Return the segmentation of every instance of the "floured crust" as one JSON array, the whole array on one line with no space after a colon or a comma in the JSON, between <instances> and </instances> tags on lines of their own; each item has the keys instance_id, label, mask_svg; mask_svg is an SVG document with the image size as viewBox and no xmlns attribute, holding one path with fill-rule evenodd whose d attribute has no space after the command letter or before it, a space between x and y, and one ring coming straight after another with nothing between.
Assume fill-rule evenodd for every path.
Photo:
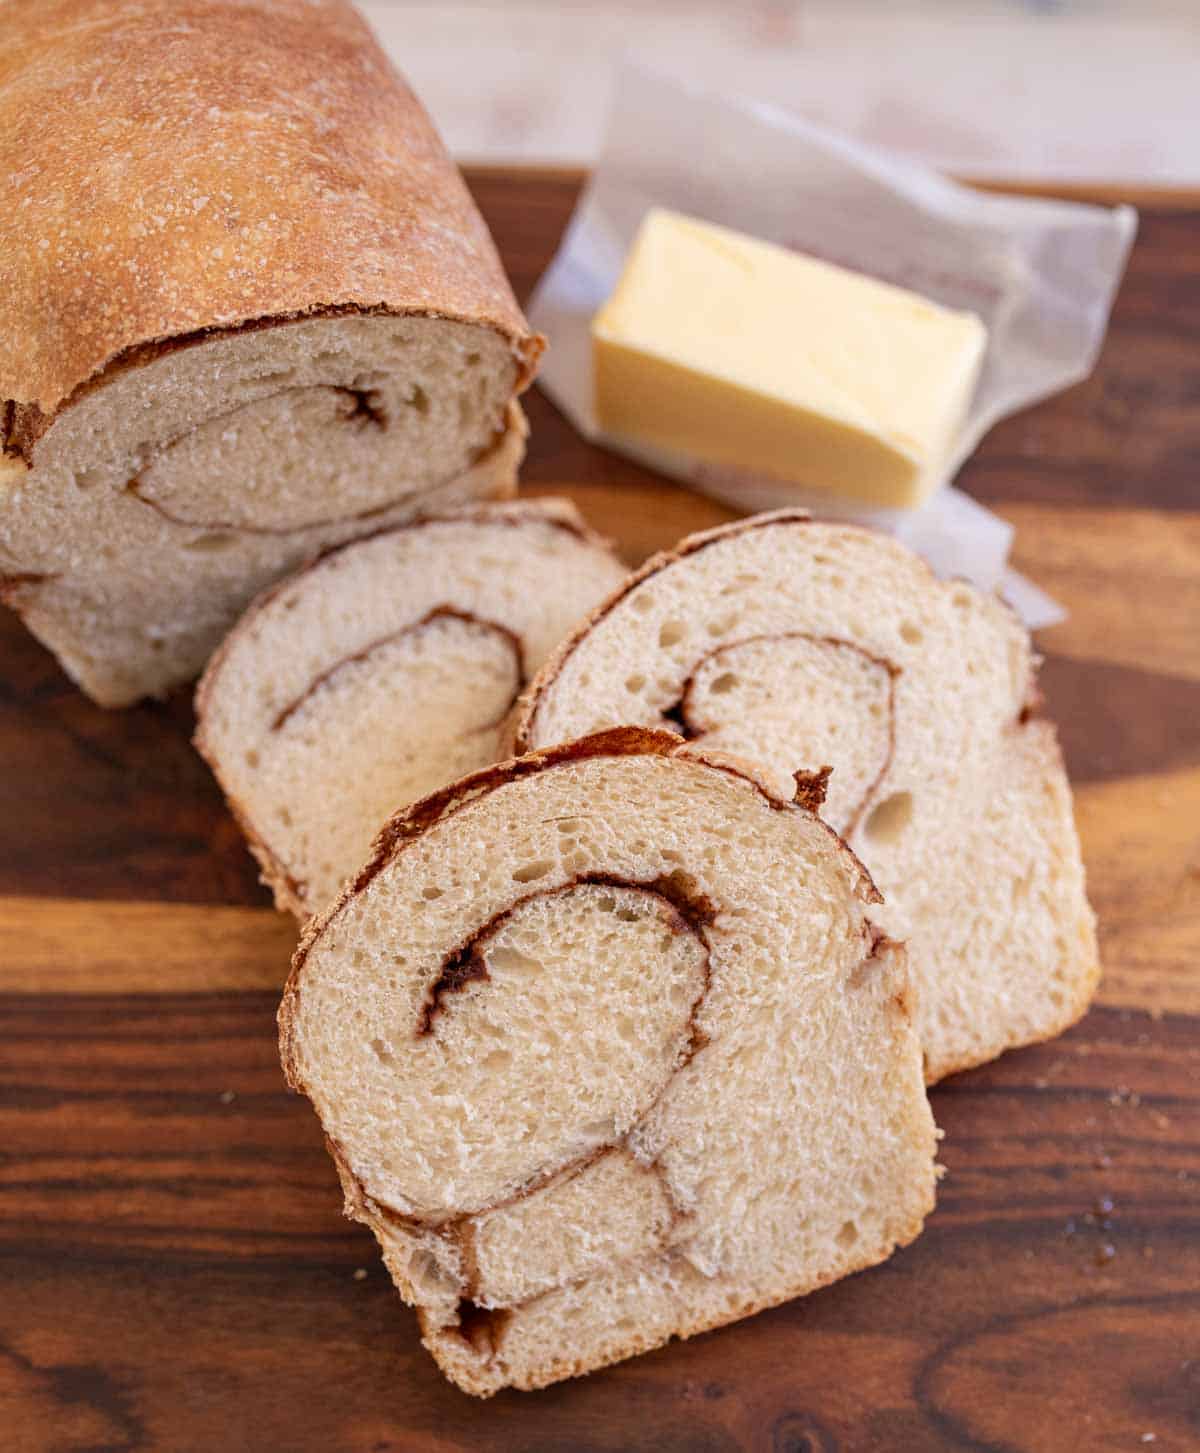
<instances>
[{"instance_id":1,"label":"floured crust","mask_svg":"<svg viewBox=\"0 0 1200 1453\"><path fill-rule=\"evenodd\" d=\"M8 0L0 68L0 155L12 158L10 200L0 217L0 268L11 284L0 289L0 330L8 342L0 368L5 463L19 466L58 412L101 381L162 351L302 317L357 313L416 315L478 323L505 336L519 362L518 389L530 380L541 348L515 303L487 230L427 116L350 4L335 0L316 5L296 0Z\"/></svg>"}]
</instances>

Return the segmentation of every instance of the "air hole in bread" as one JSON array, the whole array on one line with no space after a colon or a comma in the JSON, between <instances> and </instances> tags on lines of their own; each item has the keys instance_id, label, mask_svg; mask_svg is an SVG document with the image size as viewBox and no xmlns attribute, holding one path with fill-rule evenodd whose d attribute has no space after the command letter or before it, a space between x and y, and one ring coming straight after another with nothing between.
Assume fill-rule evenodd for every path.
<instances>
[{"instance_id":1,"label":"air hole in bread","mask_svg":"<svg viewBox=\"0 0 1200 1453\"><path fill-rule=\"evenodd\" d=\"M737 625L739 617L736 612L731 612L723 616L709 621L706 625L706 630L711 637L718 638L730 632Z\"/></svg>"},{"instance_id":2,"label":"air hole in bread","mask_svg":"<svg viewBox=\"0 0 1200 1453\"><path fill-rule=\"evenodd\" d=\"M251 749L245 753L245 759L246 765L252 769L257 768L260 763L260 757L258 751Z\"/></svg>"},{"instance_id":3,"label":"air hole in bread","mask_svg":"<svg viewBox=\"0 0 1200 1453\"><path fill-rule=\"evenodd\" d=\"M394 1062L394 1058L388 1045L381 1039L375 1038L370 1041L370 1048L382 1064L390 1067Z\"/></svg>"},{"instance_id":4,"label":"air hole in bread","mask_svg":"<svg viewBox=\"0 0 1200 1453\"><path fill-rule=\"evenodd\" d=\"M408 1278L414 1287L431 1297L436 1296L441 1291L451 1289L457 1284L439 1265L431 1253L419 1249L411 1257L408 1268Z\"/></svg>"},{"instance_id":5,"label":"air hole in bread","mask_svg":"<svg viewBox=\"0 0 1200 1453\"><path fill-rule=\"evenodd\" d=\"M492 1358L498 1349L502 1333L510 1314L503 1311L493 1311L479 1306L467 1299L459 1302L457 1333L477 1357Z\"/></svg>"},{"instance_id":6,"label":"air hole in bread","mask_svg":"<svg viewBox=\"0 0 1200 1453\"><path fill-rule=\"evenodd\" d=\"M82 490L87 490L102 482L106 471L102 466L80 470L74 477L74 481L77 487Z\"/></svg>"},{"instance_id":7,"label":"air hole in bread","mask_svg":"<svg viewBox=\"0 0 1200 1453\"><path fill-rule=\"evenodd\" d=\"M190 551L200 553L211 553L224 550L240 542L238 536L228 532L210 532L194 538L186 543L185 548Z\"/></svg>"},{"instance_id":8,"label":"air hole in bread","mask_svg":"<svg viewBox=\"0 0 1200 1453\"><path fill-rule=\"evenodd\" d=\"M286 827L293 826L293 819L290 810L285 806L281 806L277 809L276 816L279 822Z\"/></svg>"},{"instance_id":9,"label":"air hole in bread","mask_svg":"<svg viewBox=\"0 0 1200 1453\"><path fill-rule=\"evenodd\" d=\"M653 593L647 590L637 591L630 599L630 607L643 615L649 614L654 608L655 600Z\"/></svg>"},{"instance_id":10,"label":"air hole in bread","mask_svg":"<svg viewBox=\"0 0 1200 1453\"><path fill-rule=\"evenodd\" d=\"M907 621L902 623L899 629L900 636L906 643L914 645L920 643L923 638L922 630L915 624Z\"/></svg>"},{"instance_id":11,"label":"air hole in bread","mask_svg":"<svg viewBox=\"0 0 1200 1453\"><path fill-rule=\"evenodd\" d=\"M486 1070L499 1073L509 1068L512 1062L512 1055L508 1050L496 1049L487 1054L483 1060L483 1065Z\"/></svg>"},{"instance_id":12,"label":"air hole in bread","mask_svg":"<svg viewBox=\"0 0 1200 1453\"><path fill-rule=\"evenodd\" d=\"M913 798L910 792L898 792L884 799L872 810L865 824L865 835L873 842L884 845L896 844L911 823L913 812Z\"/></svg>"},{"instance_id":13,"label":"air hole in bread","mask_svg":"<svg viewBox=\"0 0 1200 1453\"><path fill-rule=\"evenodd\" d=\"M429 397L425 390L418 384L414 384L407 402L419 415L424 416L428 414L430 403Z\"/></svg>"},{"instance_id":14,"label":"air hole in bread","mask_svg":"<svg viewBox=\"0 0 1200 1453\"><path fill-rule=\"evenodd\" d=\"M631 694L637 694L642 691L646 683L646 677L638 672L626 678L625 689Z\"/></svg>"},{"instance_id":15,"label":"air hole in bread","mask_svg":"<svg viewBox=\"0 0 1200 1453\"><path fill-rule=\"evenodd\" d=\"M257 385L268 387L280 387L291 385L295 380L296 375L294 369L288 368L259 375L255 381Z\"/></svg>"},{"instance_id":16,"label":"air hole in bread","mask_svg":"<svg viewBox=\"0 0 1200 1453\"><path fill-rule=\"evenodd\" d=\"M499 946L489 949L487 960L488 968L491 973L530 977L540 972L543 966L539 960L511 946Z\"/></svg>"},{"instance_id":17,"label":"air hole in bread","mask_svg":"<svg viewBox=\"0 0 1200 1453\"><path fill-rule=\"evenodd\" d=\"M423 898L428 901L433 901L443 896L443 891L438 885L430 884L423 889Z\"/></svg>"},{"instance_id":18,"label":"air hole in bread","mask_svg":"<svg viewBox=\"0 0 1200 1453\"><path fill-rule=\"evenodd\" d=\"M659 632L659 646L664 649L668 649L682 641L686 634L686 626L680 621L672 619L663 623Z\"/></svg>"},{"instance_id":19,"label":"air hole in bread","mask_svg":"<svg viewBox=\"0 0 1200 1453\"><path fill-rule=\"evenodd\" d=\"M719 594L724 597L741 593L759 584L760 578L757 574L747 573L740 573L720 589Z\"/></svg>"},{"instance_id":20,"label":"air hole in bread","mask_svg":"<svg viewBox=\"0 0 1200 1453\"><path fill-rule=\"evenodd\" d=\"M842 1225L837 1235L837 1244L844 1249L849 1249L859 1240L859 1231L856 1223L852 1220L847 1220Z\"/></svg>"},{"instance_id":21,"label":"air hole in bread","mask_svg":"<svg viewBox=\"0 0 1200 1453\"><path fill-rule=\"evenodd\" d=\"M734 689L738 684L739 679L735 673L726 672L715 678L709 687L710 693L718 695L725 694Z\"/></svg>"},{"instance_id":22,"label":"air hole in bread","mask_svg":"<svg viewBox=\"0 0 1200 1453\"><path fill-rule=\"evenodd\" d=\"M481 360L481 355L475 351L467 354L464 361L466 366L472 368L478 366Z\"/></svg>"},{"instance_id":23,"label":"air hole in bread","mask_svg":"<svg viewBox=\"0 0 1200 1453\"><path fill-rule=\"evenodd\" d=\"M513 871L512 876L514 881L525 883L544 877L553 869L554 865L553 861L549 859L539 859Z\"/></svg>"}]
</instances>

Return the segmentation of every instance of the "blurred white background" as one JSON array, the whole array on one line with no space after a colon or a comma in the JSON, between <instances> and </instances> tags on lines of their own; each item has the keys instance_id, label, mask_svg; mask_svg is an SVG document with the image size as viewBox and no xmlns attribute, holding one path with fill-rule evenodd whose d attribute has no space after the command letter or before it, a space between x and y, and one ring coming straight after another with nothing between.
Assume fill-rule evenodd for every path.
<instances>
[{"instance_id":1,"label":"blurred white background","mask_svg":"<svg viewBox=\"0 0 1200 1453\"><path fill-rule=\"evenodd\" d=\"M626 53L671 73L791 106L816 120L962 174L983 177L1200 184L1200 0L742 0L462 0L359 0L384 44L425 101L455 155L464 161L586 162L597 152L614 64Z\"/></svg>"}]
</instances>

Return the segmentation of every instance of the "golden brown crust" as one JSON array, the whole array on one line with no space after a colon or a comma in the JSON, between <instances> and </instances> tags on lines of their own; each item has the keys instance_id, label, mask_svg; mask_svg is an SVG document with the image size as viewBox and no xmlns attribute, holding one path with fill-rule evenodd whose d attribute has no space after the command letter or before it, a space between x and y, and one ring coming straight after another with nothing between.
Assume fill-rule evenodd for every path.
<instances>
[{"instance_id":1,"label":"golden brown crust","mask_svg":"<svg viewBox=\"0 0 1200 1453\"><path fill-rule=\"evenodd\" d=\"M509 340L518 364L518 388L529 382L542 346L516 305L485 225L419 102L391 66L365 23L344 0L7 0L0 66L0 155L8 164L9 198L0 216L0 400L6 400L4 452L25 457L54 415L102 373L223 332L337 312L427 315L489 326Z\"/></svg>"}]
</instances>

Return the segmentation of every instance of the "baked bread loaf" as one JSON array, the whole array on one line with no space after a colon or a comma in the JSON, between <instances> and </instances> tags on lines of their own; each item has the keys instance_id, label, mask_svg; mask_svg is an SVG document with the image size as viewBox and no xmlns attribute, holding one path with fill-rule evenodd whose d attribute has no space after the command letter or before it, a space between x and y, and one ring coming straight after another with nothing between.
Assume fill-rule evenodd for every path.
<instances>
[{"instance_id":1,"label":"baked bread loaf","mask_svg":"<svg viewBox=\"0 0 1200 1453\"><path fill-rule=\"evenodd\" d=\"M252 594L324 546L428 510L512 492L525 434L515 397L531 378L541 344L519 312L481 217L419 103L393 70L355 10L340 0L190 0L183 18L177 0L7 0L0 53L0 159L8 182L0 238L0 592L94 700L119 706L193 677Z\"/></svg>"},{"instance_id":2,"label":"baked bread loaf","mask_svg":"<svg viewBox=\"0 0 1200 1453\"><path fill-rule=\"evenodd\" d=\"M627 573L605 543L585 528L576 510L564 501L484 505L389 530L341 547L270 589L252 605L211 662L197 693L197 746L213 769L280 904L302 918L329 902L347 874L361 865L379 828L391 813L466 773L498 760L505 719L527 680L573 625L614 589Z\"/></svg>"},{"instance_id":3,"label":"baked bread loaf","mask_svg":"<svg viewBox=\"0 0 1200 1453\"><path fill-rule=\"evenodd\" d=\"M665 732L620 729L477 773L391 819L358 877L304 934L280 1008L281 1055L290 1083L313 1100L343 1184L347 1213L372 1227L400 1293L417 1307L425 1343L447 1375L471 1394L538 1387L750 1314L879 1261L916 1235L933 1203L935 1136L907 1001L905 951L879 934L867 915L876 894L862 866L814 814L779 797L731 759L713 759Z\"/></svg>"},{"instance_id":4,"label":"baked bread loaf","mask_svg":"<svg viewBox=\"0 0 1200 1453\"><path fill-rule=\"evenodd\" d=\"M1084 1012L1098 978L1097 949L1065 773L1052 727L1030 718L1036 701L1035 662L1028 634L1004 604L959 583L940 583L917 557L891 538L859 527L814 522L799 511L780 511L692 537L650 562L566 641L536 680L517 717L516 750L527 751L621 722L668 727L711 748L744 754L782 783L795 771L832 767L825 816L863 860L889 905L882 921L909 945L929 1081L1061 1031Z\"/></svg>"}]
</instances>

